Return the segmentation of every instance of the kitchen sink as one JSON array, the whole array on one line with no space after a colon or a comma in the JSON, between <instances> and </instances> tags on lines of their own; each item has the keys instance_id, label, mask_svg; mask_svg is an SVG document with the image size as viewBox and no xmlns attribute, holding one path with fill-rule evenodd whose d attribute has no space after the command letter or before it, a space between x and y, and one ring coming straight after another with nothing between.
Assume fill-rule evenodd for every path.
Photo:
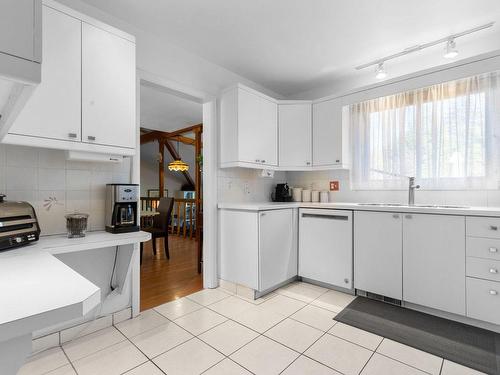
<instances>
[{"instance_id":1,"label":"kitchen sink","mask_svg":"<svg viewBox=\"0 0 500 375\"><path fill-rule=\"evenodd\" d=\"M448 208L453 209L467 209L471 208L469 206L455 205L443 205L421 204L417 204L410 206L406 204L392 203L357 203L358 206L367 206L388 207L407 207L428 208L438 208L444 209Z\"/></svg>"}]
</instances>

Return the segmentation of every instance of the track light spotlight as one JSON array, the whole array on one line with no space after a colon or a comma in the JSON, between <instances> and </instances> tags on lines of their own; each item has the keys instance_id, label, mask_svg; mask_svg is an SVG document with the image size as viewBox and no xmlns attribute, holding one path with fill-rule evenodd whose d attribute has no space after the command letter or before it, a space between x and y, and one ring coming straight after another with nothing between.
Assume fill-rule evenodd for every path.
<instances>
[{"instance_id":1,"label":"track light spotlight","mask_svg":"<svg viewBox=\"0 0 500 375\"><path fill-rule=\"evenodd\" d=\"M456 44L454 40L452 39L451 39L447 41L444 53L444 57L449 59L454 58L458 55L458 51L456 48Z\"/></svg>"},{"instance_id":2,"label":"track light spotlight","mask_svg":"<svg viewBox=\"0 0 500 375\"><path fill-rule=\"evenodd\" d=\"M384 62L382 62L378 64L375 72L376 73L375 77L378 79L383 79L387 77L387 73L385 69L384 68Z\"/></svg>"}]
</instances>

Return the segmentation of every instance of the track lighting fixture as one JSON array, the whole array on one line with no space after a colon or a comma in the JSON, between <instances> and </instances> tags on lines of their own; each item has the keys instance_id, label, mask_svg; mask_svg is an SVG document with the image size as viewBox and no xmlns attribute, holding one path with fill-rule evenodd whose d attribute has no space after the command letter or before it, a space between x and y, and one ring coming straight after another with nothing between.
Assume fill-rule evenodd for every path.
<instances>
[{"instance_id":1,"label":"track lighting fixture","mask_svg":"<svg viewBox=\"0 0 500 375\"><path fill-rule=\"evenodd\" d=\"M447 41L444 54L444 58L446 58L450 59L454 58L458 55L458 51L456 48L456 44L454 40L455 39L451 39Z\"/></svg>"},{"instance_id":2,"label":"track lighting fixture","mask_svg":"<svg viewBox=\"0 0 500 375\"><path fill-rule=\"evenodd\" d=\"M378 79L384 79L387 77L387 73L384 67L384 62L380 62L377 66L375 73L376 73L375 77Z\"/></svg>"}]
</instances>

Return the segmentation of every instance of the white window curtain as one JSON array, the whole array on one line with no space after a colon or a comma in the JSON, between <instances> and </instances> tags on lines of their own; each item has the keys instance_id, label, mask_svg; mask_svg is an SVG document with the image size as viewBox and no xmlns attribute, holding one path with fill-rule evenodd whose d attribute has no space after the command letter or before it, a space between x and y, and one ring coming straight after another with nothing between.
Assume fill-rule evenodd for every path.
<instances>
[{"instance_id":1,"label":"white window curtain","mask_svg":"<svg viewBox=\"0 0 500 375\"><path fill-rule=\"evenodd\" d=\"M498 189L500 173L500 72L490 73L379 98L351 105L349 109L349 122L351 134L351 180L352 188L358 190L385 189L405 189L409 186L407 177L414 176L423 189Z\"/></svg>"}]
</instances>

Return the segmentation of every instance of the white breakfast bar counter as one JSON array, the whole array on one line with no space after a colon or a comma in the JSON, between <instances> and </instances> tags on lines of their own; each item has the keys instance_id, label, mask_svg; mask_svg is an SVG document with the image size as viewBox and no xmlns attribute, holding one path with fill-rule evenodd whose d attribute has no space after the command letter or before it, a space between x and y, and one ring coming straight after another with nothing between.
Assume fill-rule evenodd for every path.
<instances>
[{"instance_id":1,"label":"white breakfast bar counter","mask_svg":"<svg viewBox=\"0 0 500 375\"><path fill-rule=\"evenodd\" d=\"M41 237L39 241L28 246L6 251L0 253L0 374L15 374L31 351L32 332L61 322L83 317L101 303L101 293L98 287L53 255L58 254L117 246L129 245L150 240L150 233L138 232L118 234L112 234L105 232L88 232L86 237L69 239L65 236L53 236Z\"/></svg>"}]
</instances>

